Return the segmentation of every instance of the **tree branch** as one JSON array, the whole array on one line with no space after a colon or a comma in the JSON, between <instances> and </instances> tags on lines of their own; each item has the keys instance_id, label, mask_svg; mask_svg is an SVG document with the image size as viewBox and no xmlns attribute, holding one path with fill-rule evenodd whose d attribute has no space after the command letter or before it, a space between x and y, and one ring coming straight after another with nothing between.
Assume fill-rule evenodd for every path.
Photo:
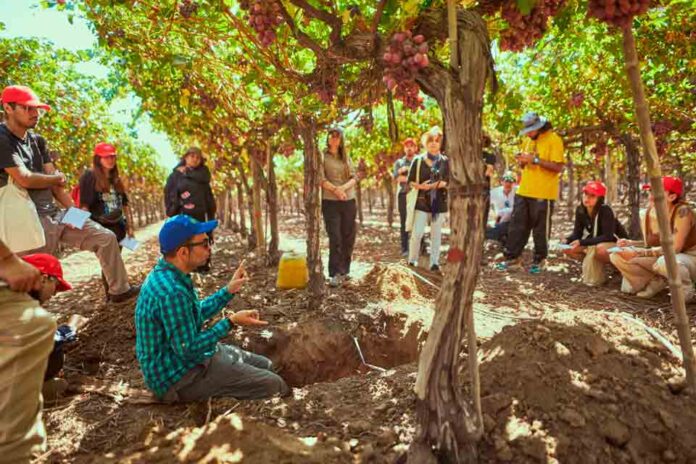
<instances>
[{"instance_id":1,"label":"tree branch","mask_svg":"<svg viewBox=\"0 0 696 464\"><path fill-rule=\"evenodd\" d=\"M381 22L382 15L387 2L387 0L380 0L380 2L377 7L372 26L372 34L376 33L380 22Z\"/></svg>"},{"instance_id":2,"label":"tree branch","mask_svg":"<svg viewBox=\"0 0 696 464\"><path fill-rule=\"evenodd\" d=\"M298 42L305 47L313 51L318 57L322 57L326 56L326 51L316 42L298 28L294 20L285 7L282 2L279 1L280 8L280 12L291 30L293 35Z\"/></svg>"},{"instance_id":3,"label":"tree branch","mask_svg":"<svg viewBox=\"0 0 696 464\"><path fill-rule=\"evenodd\" d=\"M290 0L290 3L306 12L312 17L320 20L330 26L332 30L337 30L340 32L342 25L341 19L321 9L314 7L305 0ZM283 8L282 2L279 2Z\"/></svg>"}]
</instances>

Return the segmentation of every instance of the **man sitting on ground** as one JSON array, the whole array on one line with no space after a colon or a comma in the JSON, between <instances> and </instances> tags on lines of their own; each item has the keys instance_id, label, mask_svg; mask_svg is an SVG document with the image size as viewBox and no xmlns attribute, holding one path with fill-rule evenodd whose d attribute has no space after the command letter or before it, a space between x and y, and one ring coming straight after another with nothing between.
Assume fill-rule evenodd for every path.
<instances>
[{"instance_id":1,"label":"man sitting on ground","mask_svg":"<svg viewBox=\"0 0 696 464\"><path fill-rule=\"evenodd\" d=\"M228 396L240 399L256 399L290 393L284 380L271 370L272 364L269 359L220 342L230 331L233 325L248 326L266 326L267 322L259 320L257 311L245 310L230 314L204 330L203 324L220 312L248 279L242 262L228 284L204 300L200 301L189 274L207 261L210 255L210 240L207 234L217 227L218 221L199 222L187 215L178 215L167 219L159 234L160 248L163 256L146 279L137 303L135 315L136 337L136 353L147 386L159 398L165 401L197 401L213 397Z\"/></svg>"},{"instance_id":2,"label":"man sitting on ground","mask_svg":"<svg viewBox=\"0 0 696 464\"><path fill-rule=\"evenodd\" d=\"M51 108L40 101L30 88L22 86L8 86L2 92L0 98L6 121L0 124L0 188L6 186L10 179L26 190L34 203L43 228L46 244L42 249L29 251L55 254L60 243L95 252L108 284L107 298L113 303L122 304L134 300L140 287L129 285L127 272L121 256L118 241L113 233L88 218L82 229L72 228L60 222L65 212L56 205L55 200L65 208L74 207L74 202L65 189L65 176L57 171L49 154L46 140L33 132L43 111L47 111Z\"/></svg>"},{"instance_id":3,"label":"man sitting on ground","mask_svg":"<svg viewBox=\"0 0 696 464\"><path fill-rule=\"evenodd\" d=\"M486 227L486 239L499 241L504 246L506 242L508 233L508 227L512 214L517 186L514 185L515 181L515 177L512 172L508 171L502 176L502 185L491 190L490 195L490 201L495 213L495 225L492 227Z\"/></svg>"}]
</instances>

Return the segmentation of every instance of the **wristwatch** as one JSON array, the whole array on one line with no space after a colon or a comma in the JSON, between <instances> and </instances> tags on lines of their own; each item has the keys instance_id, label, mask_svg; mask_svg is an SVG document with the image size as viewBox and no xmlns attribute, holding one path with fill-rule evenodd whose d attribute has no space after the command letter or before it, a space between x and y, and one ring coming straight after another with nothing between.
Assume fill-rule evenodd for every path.
<instances>
[{"instance_id":1,"label":"wristwatch","mask_svg":"<svg viewBox=\"0 0 696 464\"><path fill-rule=\"evenodd\" d=\"M539 156L535 156L532 163L535 165L541 164L540 163L541 160L540 160Z\"/></svg>"}]
</instances>

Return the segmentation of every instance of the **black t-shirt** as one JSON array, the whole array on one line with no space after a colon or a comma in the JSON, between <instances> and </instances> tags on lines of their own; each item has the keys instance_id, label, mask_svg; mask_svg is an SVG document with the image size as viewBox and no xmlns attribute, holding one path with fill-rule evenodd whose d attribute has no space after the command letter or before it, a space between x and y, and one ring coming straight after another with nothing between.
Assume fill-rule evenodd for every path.
<instances>
[{"instance_id":1,"label":"black t-shirt","mask_svg":"<svg viewBox=\"0 0 696 464\"><path fill-rule=\"evenodd\" d=\"M595 218L591 218L585 206L580 204L576 209L574 227L572 234L566 238L567 244L580 239L580 246L590 246L605 242L616 242L616 235L620 238L626 238L627 234L621 223L617 220L611 207L606 204L602 204L597 211ZM596 235L595 232L595 224L596 226Z\"/></svg>"},{"instance_id":2,"label":"black t-shirt","mask_svg":"<svg viewBox=\"0 0 696 464\"><path fill-rule=\"evenodd\" d=\"M5 168L25 167L32 172L44 174L44 164L52 162L45 139L28 131L23 141L10 131L5 124L0 124L0 187L7 185L9 176ZM45 189L27 189L32 200L35 204L38 214L43 216L52 214L58 210L55 204L51 188Z\"/></svg>"},{"instance_id":3,"label":"black t-shirt","mask_svg":"<svg viewBox=\"0 0 696 464\"><path fill-rule=\"evenodd\" d=\"M111 191L107 192L100 192L96 190L96 178L92 170L88 169L83 174L79 181L80 189L80 205L87 207L92 214L92 218L100 222L100 218L114 214L122 210L123 206L128 206L128 196L124 193L116 192L112 185Z\"/></svg>"},{"instance_id":4,"label":"black t-shirt","mask_svg":"<svg viewBox=\"0 0 696 464\"><path fill-rule=\"evenodd\" d=\"M440 155L439 160L433 164L432 169L425 161L427 155L420 155L414 159L409 170L408 179L409 182L420 183L443 181L448 182L450 177L449 162L446 156ZM416 210L427 212L448 213L447 196L447 188L441 188L434 191L426 190L419 190L416 205ZM420 177L416 179L417 170L420 163ZM435 198L430 194L435 191ZM432 206L434 204L435 211L434 212Z\"/></svg>"}]
</instances>

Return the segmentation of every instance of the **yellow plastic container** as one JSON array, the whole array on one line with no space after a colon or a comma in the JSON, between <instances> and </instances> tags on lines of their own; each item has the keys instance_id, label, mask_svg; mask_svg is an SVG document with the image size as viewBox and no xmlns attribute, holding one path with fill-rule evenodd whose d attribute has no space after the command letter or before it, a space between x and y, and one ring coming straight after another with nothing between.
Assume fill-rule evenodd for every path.
<instances>
[{"instance_id":1,"label":"yellow plastic container","mask_svg":"<svg viewBox=\"0 0 696 464\"><path fill-rule=\"evenodd\" d=\"M305 254L291 252L289 253L284 253L280 260L279 264L277 280L277 285L278 289L305 288L308 284L309 278L308 273L307 260Z\"/></svg>"}]
</instances>

